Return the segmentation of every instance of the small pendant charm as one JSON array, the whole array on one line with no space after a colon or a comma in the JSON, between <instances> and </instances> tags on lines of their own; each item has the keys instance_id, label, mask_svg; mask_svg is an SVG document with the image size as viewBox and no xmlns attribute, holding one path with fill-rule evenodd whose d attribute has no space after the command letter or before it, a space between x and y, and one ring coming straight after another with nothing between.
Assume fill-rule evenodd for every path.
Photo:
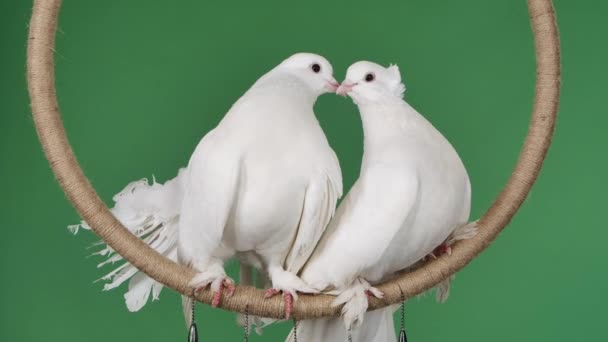
<instances>
[{"instance_id":1,"label":"small pendant charm","mask_svg":"<svg viewBox=\"0 0 608 342\"><path fill-rule=\"evenodd\" d=\"M401 329L399 337L399 342L407 342L407 337L404 329Z\"/></svg>"},{"instance_id":2,"label":"small pendant charm","mask_svg":"<svg viewBox=\"0 0 608 342\"><path fill-rule=\"evenodd\" d=\"M188 342L198 342L198 331L197 326L195 322L195 306L196 304L195 293L193 290L191 301L191 322L189 330L188 338Z\"/></svg>"},{"instance_id":3,"label":"small pendant charm","mask_svg":"<svg viewBox=\"0 0 608 342\"><path fill-rule=\"evenodd\" d=\"M189 330L188 342L198 342L198 332L196 323L193 322L190 327Z\"/></svg>"}]
</instances>

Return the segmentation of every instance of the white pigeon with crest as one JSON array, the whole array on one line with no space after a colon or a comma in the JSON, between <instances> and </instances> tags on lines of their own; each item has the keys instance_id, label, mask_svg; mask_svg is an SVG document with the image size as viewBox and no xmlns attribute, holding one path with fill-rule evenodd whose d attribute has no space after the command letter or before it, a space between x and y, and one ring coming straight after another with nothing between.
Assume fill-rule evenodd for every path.
<instances>
[{"instance_id":1,"label":"white pigeon with crest","mask_svg":"<svg viewBox=\"0 0 608 342\"><path fill-rule=\"evenodd\" d=\"M383 297L382 293L371 285L388 280L398 272L417 263L447 241L451 244L454 240L472 236L475 227L466 224L469 217L471 197L469 177L456 151L437 129L402 99L405 88L397 66L384 67L370 62L358 62L349 67L345 80L338 90L339 94L350 96L359 108L364 130L364 152L360 176L341 204L323 237L301 274L302 279L316 290L337 294L334 305L344 304L342 311L346 328L336 319L305 321L299 324L297 335L299 341L346 341L346 330L353 328L352 341L395 341L392 313L395 306L367 313L369 295ZM293 333L287 339L293 340Z\"/></svg>"},{"instance_id":2,"label":"white pigeon with crest","mask_svg":"<svg viewBox=\"0 0 608 342\"><path fill-rule=\"evenodd\" d=\"M233 257L264 272L273 286L266 292L269 297L282 291L286 305L286 316L290 315L297 292L315 292L296 276L309 257L334 213L337 201L342 196L342 178L338 159L329 145L312 108L320 95L335 92L339 85L333 77L333 68L326 59L316 54L298 53L288 58L260 78L231 108L215 129L206 134L196 148L187 167L174 179L163 185L146 181L134 182L114 198L116 204L112 211L127 228L165 256L191 267L197 272L191 283L192 288L201 289L209 285L214 292L213 305L219 305L224 287L231 294L234 284L224 271L224 261ZM145 304L151 292L156 299L162 286L127 263L102 278L111 281L105 289L111 289L130 279L129 291L125 296L130 311L137 311ZM97 253L108 256L107 264L123 260L108 247ZM189 299L184 297L185 313L189 312Z\"/></svg>"}]
</instances>

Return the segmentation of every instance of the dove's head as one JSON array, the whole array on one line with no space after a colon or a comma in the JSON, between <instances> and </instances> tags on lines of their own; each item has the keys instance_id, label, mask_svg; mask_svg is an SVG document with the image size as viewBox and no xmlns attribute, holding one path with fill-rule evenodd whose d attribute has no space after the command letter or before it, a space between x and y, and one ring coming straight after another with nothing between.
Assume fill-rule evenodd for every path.
<instances>
[{"instance_id":1,"label":"dove's head","mask_svg":"<svg viewBox=\"0 0 608 342\"><path fill-rule=\"evenodd\" d=\"M333 69L330 63L324 57L310 53L298 53L283 61L277 68L283 72L287 72L295 76L310 88L317 96L328 92L335 93L339 85L333 76Z\"/></svg>"},{"instance_id":2,"label":"dove's head","mask_svg":"<svg viewBox=\"0 0 608 342\"><path fill-rule=\"evenodd\" d=\"M341 86L337 89L337 94L345 96L348 95L359 105L369 104L381 102L390 99L402 99L405 90L405 86L401 81L401 76L398 66L392 65L387 68L372 62L361 61L353 64L348 68L346 77Z\"/></svg>"}]
</instances>

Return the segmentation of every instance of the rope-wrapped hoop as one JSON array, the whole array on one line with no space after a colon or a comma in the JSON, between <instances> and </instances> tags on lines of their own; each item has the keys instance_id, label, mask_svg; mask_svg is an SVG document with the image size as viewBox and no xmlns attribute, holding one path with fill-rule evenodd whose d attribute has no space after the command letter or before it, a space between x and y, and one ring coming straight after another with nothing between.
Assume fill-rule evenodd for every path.
<instances>
[{"instance_id":1,"label":"rope-wrapped hoop","mask_svg":"<svg viewBox=\"0 0 608 342\"><path fill-rule=\"evenodd\" d=\"M68 197L81 216L103 240L133 265L161 283L183 294L191 295L191 290L187 285L193 274L192 270L176 264L160 255L137 238L118 222L98 196L79 166L67 139L61 118L56 97L54 71L54 57L55 35L61 0L35 0L28 41L27 76L34 120L41 144L58 181ZM452 254L427 263L423 267L378 286L386 295L382 300L374 299L370 301L370 310L401 302L403 296L409 298L431 288L462 268L485 249L510 221L528 194L540 171L552 138L558 107L560 87L560 52L557 28L552 0L527 0L535 41L537 66L535 102L528 133L516 166L508 182L498 197L479 221L479 232L474 238L455 244ZM283 301L279 298L265 299L263 291L247 286L238 286L234 296L222 298L221 307L227 310L244 313L248 307L249 314L267 317L282 318L284 314ZM339 315L339 308L331 307L332 297L327 295L303 296L295 303L294 317L301 319L316 318ZM195 299L209 304L212 300L210 291L202 291Z\"/></svg>"}]
</instances>

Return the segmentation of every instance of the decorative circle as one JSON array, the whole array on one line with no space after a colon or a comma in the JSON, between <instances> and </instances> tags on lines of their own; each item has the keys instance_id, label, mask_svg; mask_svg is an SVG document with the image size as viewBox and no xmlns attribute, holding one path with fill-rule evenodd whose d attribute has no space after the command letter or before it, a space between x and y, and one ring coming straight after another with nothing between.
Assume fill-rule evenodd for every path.
<instances>
[{"instance_id":1,"label":"decorative circle","mask_svg":"<svg viewBox=\"0 0 608 342\"><path fill-rule=\"evenodd\" d=\"M68 142L62 122L56 97L54 69L54 49L60 0L35 0L28 41L27 76L33 116L42 147L59 183L80 215L103 240L133 265L161 283L185 295L191 295L187 285L194 271L166 259L137 238L118 222L100 199L83 173ZM528 194L540 171L552 138L558 107L560 88L560 51L557 27L552 0L527 0L535 41L537 67L535 100L529 130L515 168L505 187L491 206L478 222L479 232L474 238L455 244L452 254L427 263L422 267L378 286L386 294L383 300L370 299L370 310L401 302L403 296L409 298L433 287L465 266L488 246L511 220ZM282 319L284 312L281 298L265 299L263 291L247 286L238 286L233 297L223 298L221 307L227 310L243 313L248 309L248 314ZM340 315L340 309L329 305L334 297L326 295L302 295L293 308L296 319L308 319ZM207 304L211 303L211 294L209 290L200 292L196 299Z\"/></svg>"}]
</instances>

